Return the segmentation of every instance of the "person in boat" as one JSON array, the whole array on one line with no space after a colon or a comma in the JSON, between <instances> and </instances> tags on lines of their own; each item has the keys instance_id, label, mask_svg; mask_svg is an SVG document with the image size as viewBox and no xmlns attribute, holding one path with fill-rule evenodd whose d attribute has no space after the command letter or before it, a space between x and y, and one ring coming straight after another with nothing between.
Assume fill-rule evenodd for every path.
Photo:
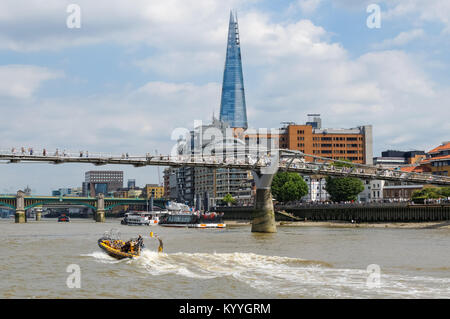
<instances>
[{"instance_id":1,"label":"person in boat","mask_svg":"<svg viewBox=\"0 0 450 319\"><path fill-rule=\"evenodd\" d=\"M139 235L136 243L136 248L137 246L139 250L144 247L143 243L143 239L141 235Z\"/></svg>"},{"instance_id":2,"label":"person in boat","mask_svg":"<svg viewBox=\"0 0 450 319\"><path fill-rule=\"evenodd\" d=\"M121 251L124 252L128 252L131 248L131 240L130 240L126 242L125 243L121 248Z\"/></svg>"}]
</instances>

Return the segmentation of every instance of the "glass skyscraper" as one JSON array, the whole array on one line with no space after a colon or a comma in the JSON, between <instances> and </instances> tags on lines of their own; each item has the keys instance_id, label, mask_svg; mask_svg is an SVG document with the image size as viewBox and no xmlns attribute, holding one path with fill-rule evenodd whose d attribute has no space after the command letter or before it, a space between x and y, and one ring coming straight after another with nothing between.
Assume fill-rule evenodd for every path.
<instances>
[{"instance_id":1,"label":"glass skyscraper","mask_svg":"<svg viewBox=\"0 0 450 319\"><path fill-rule=\"evenodd\" d=\"M237 16L230 12L230 17L226 57L223 80L220 111L220 120L228 124L233 128L248 128L247 119L245 97L243 78L240 45Z\"/></svg>"}]
</instances>

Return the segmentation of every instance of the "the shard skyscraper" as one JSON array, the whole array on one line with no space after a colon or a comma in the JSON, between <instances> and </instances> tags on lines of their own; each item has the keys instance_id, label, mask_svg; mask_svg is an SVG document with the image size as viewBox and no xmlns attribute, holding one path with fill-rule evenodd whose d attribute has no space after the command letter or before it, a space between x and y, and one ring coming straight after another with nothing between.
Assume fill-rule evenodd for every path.
<instances>
[{"instance_id":1,"label":"the shard skyscraper","mask_svg":"<svg viewBox=\"0 0 450 319\"><path fill-rule=\"evenodd\" d=\"M220 120L228 124L233 128L241 128L248 129L247 119L245 97L243 78L241 57L239 33L238 27L237 16L230 11L230 18L229 25L227 49L223 80L220 111Z\"/></svg>"}]
</instances>

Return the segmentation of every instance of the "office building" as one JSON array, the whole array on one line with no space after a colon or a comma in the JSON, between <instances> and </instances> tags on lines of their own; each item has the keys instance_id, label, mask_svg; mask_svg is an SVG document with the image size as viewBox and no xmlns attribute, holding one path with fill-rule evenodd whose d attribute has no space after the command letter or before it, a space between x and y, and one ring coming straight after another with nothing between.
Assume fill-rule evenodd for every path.
<instances>
[{"instance_id":1,"label":"office building","mask_svg":"<svg viewBox=\"0 0 450 319\"><path fill-rule=\"evenodd\" d=\"M164 198L165 197L164 192L164 186L163 186L156 184L146 184L144 188L143 195L144 197L148 199L148 198L152 197L156 199Z\"/></svg>"},{"instance_id":2,"label":"office building","mask_svg":"<svg viewBox=\"0 0 450 319\"><path fill-rule=\"evenodd\" d=\"M111 192L117 191L118 189L123 188L123 171L89 171L85 173L85 182L83 182L83 196L89 196L93 197L101 193L105 195Z\"/></svg>"},{"instance_id":3,"label":"office building","mask_svg":"<svg viewBox=\"0 0 450 319\"><path fill-rule=\"evenodd\" d=\"M136 187L136 180L134 179L128 179L127 184L128 189L131 189Z\"/></svg>"},{"instance_id":4,"label":"office building","mask_svg":"<svg viewBox=\"0 0 450 319\"><path fill-rule=\"evenodd\" d=\"M446 141L439 146L435 148L428 152L428 158L424 162L425 165L428 166L432 174L435 175L450 176L450 141Z\"/></svg>"},{"instance_id":5,"label":"office building","mask_svg":"<svg viewBox=\"0 0 450 319\"><path fill-rule=\"evenodd\" d=\"M309 114L310 120L304 124L297 124L290 122L280 129L279 137L280 139L279 144L281 148L300 151L307 154L334 159L343 159L362 164L372 164L373 158L372 156L373 152L372 125L360 126L355 128L343 129L322 128L319 114Z\"/></svg>"},{"instance_id":6,"label":"office building","mask_svg":"<svg viewBox=\"0 0 450 319\"><path fill-rule=\"evenodd\" d=\"M222 89L220 109L220 120L228 124L233 128L242 128L246 129L248 127L247 120L245 96L244 87L241 56L239 33L237 15L230 11L230 16L227 47Z\"/></svg>"},{"instance_id":7,"label":"office building","mask_svg":"<svg viewBox=\"0 0 450 319\"><path fill-rule=\"evenodd\" d=\"M53 190L52 192L52 196L62 196L77 197L82 196L82 188L80 187L76 188L60 188L57 190Z\"/></svg>"},{"instance_id":8,"label":"office building","mask_svg":"<svg viewBox=\"0 0 450 319\"><path fill-rule=\"evenodd\" d=\"M381 166L384 168L395 168L419 163L426 158L426 153L423 151L417 151L419 150L411 151L386 150L382 152L382 157L373 157L373 164Z\"/></svg>"}]
</instances>

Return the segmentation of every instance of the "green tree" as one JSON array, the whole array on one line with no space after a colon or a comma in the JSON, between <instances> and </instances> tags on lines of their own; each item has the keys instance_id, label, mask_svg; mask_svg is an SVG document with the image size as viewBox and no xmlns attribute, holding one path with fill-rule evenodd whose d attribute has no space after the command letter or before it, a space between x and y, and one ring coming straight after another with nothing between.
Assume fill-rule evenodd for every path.
<instances>
[{"instance_id":1,"label":"green tree","mask_svg":"<svg viewBox=\"0 0 450 319\"><path fill-rule=\"evenodd\" d=\"M448 197L450 196L450 187L436 188L438 187L430 187L428 188L422 188L424 189L414 191L412 195L412 200L415 202L422 202L426 199L438 199Z\"/></svg>"},{"instance_id":2,"label":"green tree","mask_svg":"<svg viewBox=\"0 0 450 319\"><path fill-rule=\"evenodd\" d=\"M443 196L443 197L447 198L450 197L450 187L442 187L440 191L440 192Z\"/></svg>"},{"instance_id":3,"label":"green tree","mask_svg":"<svg viewBox=\"0 0 450 319\"><path fill-rule=\"evenodd\" d=\"M346 177L339 177L335 178L331 177L326 177L326 190L329 194L332 201L336 202L347 201L353 201L357 199L358 194L364 190L364 186L362 181L358 178Z\"/></svg>"},{"instance_id":4,"label":"green tree","mask_svg":"<svg viewBox=\"0 0 450 319\"><path fill-rule=\"evenodd\" d=\"M236 201L229 192L228 194L226 194L222 200L224 202L229 206L232 204L234 204Z\"/></svg>"},{"instance_id":5,"label":"green tree","mask_svg":"<svg viewBox=\"0 0 450 319\"><path fill-rule=\"evenodd\" d=\"M299 200L304 196L308 194L308 187L306 183L303 179L298 173L286 172L278 172L273 179L271 188L272 194L277 201L284 202Z\"/></svg>"}]
</instances>

